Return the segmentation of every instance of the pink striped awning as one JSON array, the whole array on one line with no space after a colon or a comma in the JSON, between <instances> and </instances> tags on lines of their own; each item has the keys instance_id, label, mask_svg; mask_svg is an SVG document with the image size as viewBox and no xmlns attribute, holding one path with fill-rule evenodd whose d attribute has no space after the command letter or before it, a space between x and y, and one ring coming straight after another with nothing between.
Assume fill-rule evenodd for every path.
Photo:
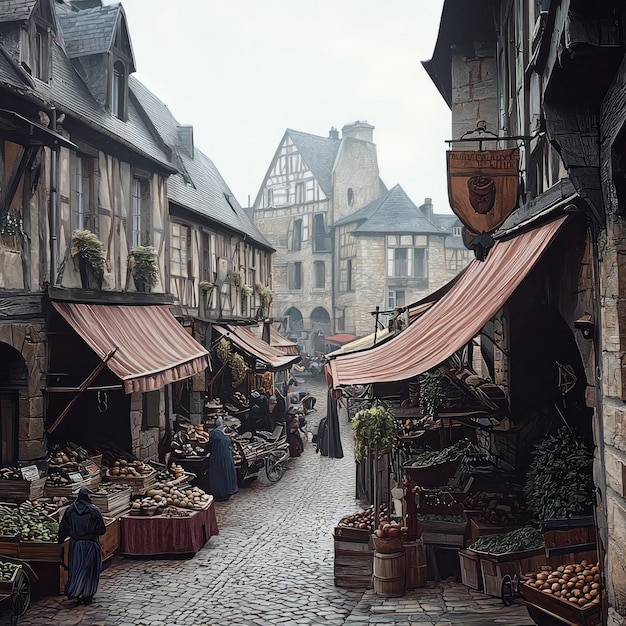
<instances>
[{"instance_id":1,"label":"pink striped awning","mask_svg":"<svg viewBox=\"0 0 626 626\"><path fill-rule=\"evenodd\" d=\"M300 355L288 355L268 343L244 326L214 324L213 328L221 335L232 341L236 346L249 355L261 361L267 365L268 369L276 371L290 368L294 364L300 361Z\"/></svg>"},{"instance_id":2,"label":"pink striped awning","mask_svg":"<svg viewBox=\"0 0 626 626\"><path fill-rule=\"evenodd\" d=\"M184 379L201 372L208 366L208 352L184 330L170 311L169 306L157 305L119 305L74 303L54 301L53 306L102 360L113 350L118 349L107 363L107 367L123 381L125 393L153 391L173 382Z\"/></svg>"},{"instance_id":3,"label":"pink striped awning","mask_svg":"<svg viewBox=\"0 0 626 626\"><path fill-rule=\"evenodd\" d=\"M406 380L436 367L473 338L504 304L541 257L567 218L563 217L510 240L496 242L485 262L473 260L448 292L435 302L401 333L383 344L361 352L339 355L333 358L333 352L329 356L329 373L332 377L332 385L336 388L340 386Z\"/></svg>"}]
</instances>

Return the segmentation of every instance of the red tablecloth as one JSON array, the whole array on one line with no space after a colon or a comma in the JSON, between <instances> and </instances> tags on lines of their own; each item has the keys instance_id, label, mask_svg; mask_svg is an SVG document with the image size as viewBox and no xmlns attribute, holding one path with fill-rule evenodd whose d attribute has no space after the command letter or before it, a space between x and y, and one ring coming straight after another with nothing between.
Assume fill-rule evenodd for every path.
<instances>
[{"instance_id":1,"label":"red tablecloth","mask_svg":"<svg viewBox=\"0 0 626 626\"><path fill-rule=\"evenodd\" d=\"M211 536L218 534L218 529L213 498L206 507L198 511L193 511L188 517L144 516L138 516L127 514L121 517L121 553L130 556L142 556L195 553L202 548Z\"/></svg>"}]
</instances>

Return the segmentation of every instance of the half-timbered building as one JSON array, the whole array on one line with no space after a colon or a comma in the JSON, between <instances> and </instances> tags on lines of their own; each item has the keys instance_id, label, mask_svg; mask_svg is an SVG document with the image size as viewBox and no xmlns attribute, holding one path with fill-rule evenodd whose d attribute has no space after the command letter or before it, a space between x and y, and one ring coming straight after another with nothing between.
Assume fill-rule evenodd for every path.
<instances>
[{"instance_id":1,"label":"half-timbered building","mask_svg":"<svg viewBox=\"0 0 626 626\"><path fill-rule=\"evenodd\" d=\"M172 405L171 384L203 371L207 366L207 351L184 331L170 312L168 250L169 218L166 179L178 169L170 148L158 139L129 88L129 79L136 66L122 5L103 6L99 1L70 3L47 0L1 0L0 5L0 140L1 150L0 189L0 422L2 446L0 463L7 464L44 457L50 440L110 441L139 456L153 458ZM150 255L151 282L139 280L137 254L142 250ZM81 252L86 241L93 244L87 256Z\"/></svg>"}]
</instances>

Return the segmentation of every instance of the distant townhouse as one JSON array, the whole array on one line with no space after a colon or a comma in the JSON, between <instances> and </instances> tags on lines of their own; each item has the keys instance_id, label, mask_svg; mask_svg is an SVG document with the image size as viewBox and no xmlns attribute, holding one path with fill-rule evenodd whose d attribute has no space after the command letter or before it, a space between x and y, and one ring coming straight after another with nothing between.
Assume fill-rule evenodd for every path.
<instances>
[{"instance_id":1,"label":"distant townhouse","mask_svg":"<svg viewBox=\"0 0 626 626\"><path fill-rule=\"evenodd\" d=\"M276 250L273 265L274 315L281 318L289 332L307 352L324 352L327 338L339 333L345 338L373 333L375 321L370 314L377 305L382 312L404 305L446 282L469 261L469 257L462 243L460 221L454 216L434 215L430 200L418 209L399 185L388 191L380 177L372 125L359 121L342 127L341 137L333 127L327 138L288 129L281 140L254 203L252 210L255 224Z\"/></svg>"}]
</instances>

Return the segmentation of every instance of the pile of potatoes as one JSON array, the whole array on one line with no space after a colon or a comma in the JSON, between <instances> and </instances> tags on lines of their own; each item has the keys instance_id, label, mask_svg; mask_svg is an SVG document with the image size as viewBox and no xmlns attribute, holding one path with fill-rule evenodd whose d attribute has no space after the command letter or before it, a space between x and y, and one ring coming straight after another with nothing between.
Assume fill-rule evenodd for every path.
<instances>
[{"instance_id":1,"label":"pile of potatoes","mask_svg":"<svg viewBox=\"0 0 626 626\"><path fill-rule=\"evenodd\" d=\"M374 529L375 521L374 508L370 507L364 510L362 509L352 515L343 517L339 522L339 526L371 531L372 532ZM379 522L389 522L389 513L387 505L381 504L379 507Z\"/></svg>"},{"instance_id":2,"label":"pile of potatoes","mask_svg":"<svg viewBox=\"0 0 626 626\"><path fill-rule=\"evenodd\" d=\"M201 488L186 486L181 488L170 483L157 483L146 492L146 496L140 500L136 500L132 505L134 509L150 507L151 506L174 506L186 509L200 510L206 506L210 498Z\"/></svg>"},{"instance_id":3,"label":"pile of potatoes","mask_svg":"<svg viewBox=\"0 0 626 626\"><path fill-rule=\"evenodd\" d=\"M153 472L154 470L152 467L138 460L130 461L130 462L123 459L115 460L108 472L109 476L116 477L127 477L136 478L144 476Z\"/></svg>"},{"instance_id":4,"label":"pile of potatoes","mask_svg":"<svg viewBox=\"0 0 626 626\"><path fill-rule=\"evenodd\" d=\"M576 605L582 608L588 604L600 602L601 594L601 579L598 564L592 564L584 560L579 563L568 565L562 565L553 570L550 566L543 566L540 572L531 575L524 583L531 586L545 593Z\"/></svg>"}]
</instances>

